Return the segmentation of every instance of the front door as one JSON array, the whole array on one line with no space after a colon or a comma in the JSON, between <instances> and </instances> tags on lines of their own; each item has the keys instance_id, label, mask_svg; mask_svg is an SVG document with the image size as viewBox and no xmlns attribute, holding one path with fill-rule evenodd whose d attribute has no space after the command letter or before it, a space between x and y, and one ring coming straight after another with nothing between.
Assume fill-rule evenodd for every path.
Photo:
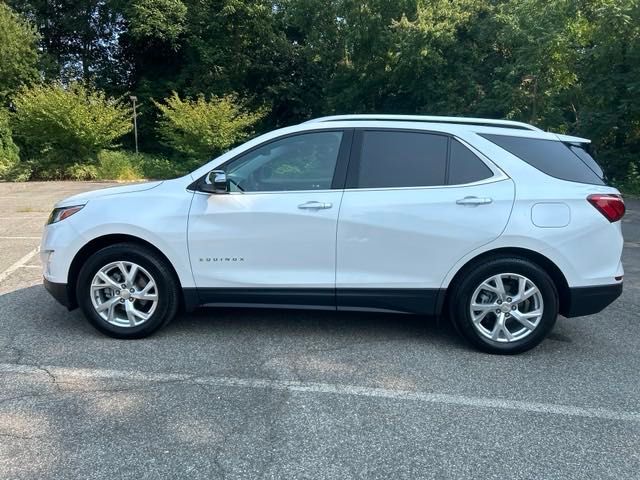
<instances>
[{"instance_id":1,"label":"front door","mask_svg":"<svg viewBox=\"0 0 640 480\"><path fill-rule=\"evenodd\" d=\"M337 217L343 192L342 187L335 188L334 176L342 145L350 136L341 131L314 131L276 139L240 155L221 167L227 174L231 192L227 194L195 193L189 217L188 239L193 275L202 301L209 303L315 304L335 307L335 264Z\"/></svg>"}]
</instances>

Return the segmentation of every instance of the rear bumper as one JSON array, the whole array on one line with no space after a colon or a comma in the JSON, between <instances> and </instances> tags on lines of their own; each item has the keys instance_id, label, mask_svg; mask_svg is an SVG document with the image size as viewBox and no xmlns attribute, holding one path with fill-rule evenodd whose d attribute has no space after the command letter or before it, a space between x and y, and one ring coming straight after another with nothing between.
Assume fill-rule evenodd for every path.
<instances>
[{"instance_id":1,"label":"rear bumper","mask_svg":"<svg viewBox=\"0 0 640 480\"><path fill-rule=\"evenodd\" d=\"M623 288L622 282L616 284L585 287L574 287L569 289L569 297L565 307L561 313L564 317L575 317L595 314L600 312L618 298L622 294Z\"/></svg>"},{"instance_id":2,"label":"rear bumper","mask_svg":"<svg viewBox=\"0 0 640 480\"><path fill-rule=\"evenodd\" d=\"M45 289L61 304L71 310L71 309L75 308L71 301L66 283L57 283L51 282L44 277L43 281Z\"/></svg>"}]
</instances>

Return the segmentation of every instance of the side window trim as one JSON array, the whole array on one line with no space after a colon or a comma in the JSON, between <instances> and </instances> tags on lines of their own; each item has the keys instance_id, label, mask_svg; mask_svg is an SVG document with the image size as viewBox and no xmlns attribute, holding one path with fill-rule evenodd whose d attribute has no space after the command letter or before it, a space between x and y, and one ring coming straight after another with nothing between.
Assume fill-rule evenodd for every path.
<instances>
[{"instance_id":1,"label":"side window trim","mask_svg":"<svg viewBox=\"0 0 640 480\"><path fill-rule=\"evenodd\" d=\"M238 154L216 167L216 169L224 170L226 166L242 157L251 153L272 143L293 137L308 134L326 132L338 132L342 133L342 138L331 184L330 189L312 190L316 192L339 189L343 189L353 140L354 129L344 128L323 128L295 132L276 137L254 146ZM281 190L283 191L245 192L231 192L230 195L237 194L249 195L254 194L267 194L292 193L310 190ZM208 172L187 187L187 190L193 190L197 193L206 194L198 190L199 185L203 182Z\"/></svg>"},{"instance_id":2,"label":"side window trim","mask_svg":"<svg viewBox=\"0 0 640 480\"><path fill-rule=\"evenodd\" d=\"M339 150L331 186L331 190L344 190L347 178L347 174L351 156L352 155L354 136L354 128L346 129L333 130L336 131L340 131L343 133L342 140Z\"/></svg>"},{"instance_id":3,"label":"side window trim","mask_svg":"<svg viewBox=\"0 0 640 480\"><path fill-rule=\"evenodd\" d=\"M362 147L363 133L365 129L358 128L354 130L352 141L352 145L347 168L344 187L346 189L358 189L357 184L357 178L360 166Z\"/></svg>"},{"instance_id":4,"label":"side window trim","mask_svg":"<svg viewBox=\"0 0 640 480\"><path fill-rule=\"evenodd\" d=\"M444 186L450 185L450 175L451 167L450 169L451 161L452 143L452 139L451 135L447 135L447 151L446 155L445 174Z\"/></svg>"}]
</instances>

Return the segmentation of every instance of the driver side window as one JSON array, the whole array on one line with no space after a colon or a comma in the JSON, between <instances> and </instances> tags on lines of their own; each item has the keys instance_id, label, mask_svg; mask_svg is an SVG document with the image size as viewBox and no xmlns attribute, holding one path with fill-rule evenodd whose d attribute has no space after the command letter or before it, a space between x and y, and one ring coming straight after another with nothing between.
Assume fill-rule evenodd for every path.
<instances>
[{"instance_id":1,"label":"driver side window","mask_svg":"<svg viewBox=\"0 0 640 480\"><path fill-rule=\"evenodd\" d=\"M230 184L230 192L258 192L316 190L330 189L338 157L343 134L338 131L325 131L308 133L292 136L271 142L233 160L223 167Z\"/></svg>"}]
</instances>

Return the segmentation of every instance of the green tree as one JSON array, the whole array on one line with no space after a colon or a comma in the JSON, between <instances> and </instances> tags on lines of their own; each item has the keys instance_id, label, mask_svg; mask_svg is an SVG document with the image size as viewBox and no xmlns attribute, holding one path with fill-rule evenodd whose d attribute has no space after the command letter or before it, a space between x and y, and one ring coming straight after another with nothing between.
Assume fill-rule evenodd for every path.
<instances>
[{"instance_id":1,"label":"green tree","mask_svg":"<svg viewBox=\"0 0 640 480\"><path fill-rule=\"evenodd\" d=\"M187 11L187 6L180 0L136 0L131 2L126 11L129 24L129 31L132 37L143 40L153 40L163 42L177 48L180 37L185 32L185 23Z\"/></svg>"},{"instance_id":2,"label":"green tree","mask_svg":"<svg viewBox=\"0 0 640 480\"><path fill-rule=\"evenodd\" d=\"M577 93L574 130L580 134L593 139L608 174L619 184L630 184L627 180L635 177L635 185L639 185L637 174L640 169L640 84L640 3L636 0L590 0L584 7L582 13L587 23L585 47L578 60L577 70L580 80L580 87ZM636 188L635 192L640 194L640 190Z\"/></svg>"},{"instance_id":3,"label":"green tree","mask_svg":"<svg viewBox=\"0 0 640 480\"><path fill-rule=\"evenodd\" d=\"M40 33L41 41L43 73L46 79L68 82L80 79L88 80L93 78L99 86L108 86L118 84L126 79L126 68L117 61L120 48L117 40L123 29L122 8L128 3L121 0L7 0L8 4L31 20L37 27Z\"/></svg>"},{"instance_id":4,"label":"green tree","mask_svg":"<svg viewBox=\"0 0 640 480\"><path fill-rule=\"evenodd\" d=\"M32 83L38 79L38 61L37 46L39 37L34 27L26 20L11 10L7 5L0 3L0 102L4 102L8 96L17 90L20 86Z\"/></svg>"},{"instance_id":5,"label":"green tree","mask_svg":"<svg viewBox=\"0 0 640 480\"><path fill-rule=\"evenodd\" d=\"M9 123L9 113L5 110L0 108L0 179L10 179L18 164L19 160L19 150L13 141L11 129Z\"/></svg>"},{"instance_id":6,"label":"green tree","mask_svg":"<svg viewBox=\"0 0 640 480\"><path fill-rule=\"evenodd\" d=\"M103 149L115 147L118 140L132 130L131 111L129 106L116 99L108 97L102 92L78 83L74 83L65 88L59 84L42 85L22 89L14 98L15 111L13 115L14 137L18 143L25 158L32 162L34 170L34 176L38 178L64 178L68 176L72 166L78 164L95 164L98 152Z\"/></svg>"},{"instance_id":7,"label":"green tree","mask_svg":"<svg viewBox=\"0 0 640 480\"><path fill-rule=\"evenodd\" d=\"M155 102L162 114L158 126L158 132L167 145L190 160L200 162L219 154L235 144L248 137L254 124L264 116L266 111L262 109L255 112L246 111L235 96L213 97L208 100L201 95L194 100L182 100L175 91L163 104Z\"/></svg>"}]
</instances>

